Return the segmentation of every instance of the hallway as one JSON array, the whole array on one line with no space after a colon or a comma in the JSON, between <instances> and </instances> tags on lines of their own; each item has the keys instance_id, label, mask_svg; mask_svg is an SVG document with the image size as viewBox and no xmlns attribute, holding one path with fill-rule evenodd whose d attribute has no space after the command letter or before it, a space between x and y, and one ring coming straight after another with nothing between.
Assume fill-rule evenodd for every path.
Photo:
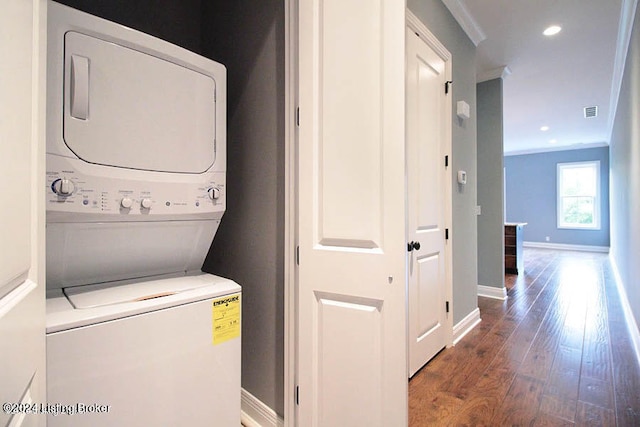
<instances>
[{"instance_id":1,"label":"hallway","mask_svg":"<svg viewBox=\"0 0 640 427\"><path fill-rule=\"evenodd\" d=\"M409 382L409 426L485 425L490 426L561 426L580 425L603 426L640 426L640 368L634 355L608 257L598 253L566 252L526 248L525 253L525 274L506 276L509 299L503 301L479 297L482 322L453 348L443 350Z\"/></svg>"}]
</instances>

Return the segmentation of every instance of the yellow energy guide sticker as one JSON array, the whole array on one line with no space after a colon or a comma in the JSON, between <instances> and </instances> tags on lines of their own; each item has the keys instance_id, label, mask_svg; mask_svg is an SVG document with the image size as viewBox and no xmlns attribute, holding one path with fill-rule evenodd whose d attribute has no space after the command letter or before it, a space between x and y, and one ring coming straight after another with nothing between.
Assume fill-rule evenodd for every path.
<instances>
[{"instance_id":1,"label":"yellow energy guide sticker","mask_svg":"<svg viewBox=\"0 0 640 427\"><path fill-rule=\"evenodd\" d=\"M241 328L241 294L234 294L223 297L214 299L212 303L213 335L213 345L217 345L240 336Z\"/></svg>"}]
</instances>

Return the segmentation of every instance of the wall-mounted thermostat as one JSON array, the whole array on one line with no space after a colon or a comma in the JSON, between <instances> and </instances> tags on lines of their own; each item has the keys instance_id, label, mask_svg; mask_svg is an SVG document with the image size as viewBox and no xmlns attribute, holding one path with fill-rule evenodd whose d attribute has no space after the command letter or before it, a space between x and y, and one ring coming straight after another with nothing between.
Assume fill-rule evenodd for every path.
<instances>
[{"instance_id":1,"label":"wall-mounted thermostat","mask_svg":"<svg viewBox=\"0 0 640 427\"><path fill-rule=\"evenodd\" d=\"M467 182L467 176L466 171L463 171L461 170L457 172L457 180L459 184L466 184Z\"/></svg>"}]
</instances>

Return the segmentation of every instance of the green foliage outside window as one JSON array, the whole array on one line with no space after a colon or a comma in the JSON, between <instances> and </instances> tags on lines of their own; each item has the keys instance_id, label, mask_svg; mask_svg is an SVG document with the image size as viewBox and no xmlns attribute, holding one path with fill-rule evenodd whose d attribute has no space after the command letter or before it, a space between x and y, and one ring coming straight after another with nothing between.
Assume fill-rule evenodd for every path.
<instances>
[{"instance_id":1,"label":"green foliage outside window","mask_svg":"<svg viewBox=\"0 0 640 427\"><path fill-rule=\"evenodd\" d=\"M599 228L598 208L599 188L599 162L577 162L575 163L564 163L558 164L558 226L566 228Z\"/></svg>"}]
</instances>

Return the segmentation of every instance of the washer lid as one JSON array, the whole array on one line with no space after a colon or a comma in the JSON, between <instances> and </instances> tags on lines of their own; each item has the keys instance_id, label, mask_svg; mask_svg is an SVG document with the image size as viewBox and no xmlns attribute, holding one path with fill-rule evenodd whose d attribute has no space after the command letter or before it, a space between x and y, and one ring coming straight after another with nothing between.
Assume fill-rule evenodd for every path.
<instances>
[{"instance_id":1,"label":"washer lid","mask_svg":"<svg viewBox=\"0 0 640 427\"><path fill-rule=\"evenodd\" d=\"M242 288L231 280L205 273L198 273L194 275L143 281L134 280L51 290L47 292L46 327L47 334L66 331L72 329L135 316L158 313L162 310L186 305L192 303L205 302L214 298L230 296L238 299ZM159 297L158 294L167 294Z\"/></svg>"},{"instance_id":2,"label":"washer lid","mask_svg":"<svg viewBox=\"0 0 640 427\"><path fill-rule=\"evenodd\" d=\"M149 302L159 304L168 297L175 302L182 299L190 299L196 294L203 299L214 297L228 293L229 289L223 289L215 285L228 282L229 280L208 274L199 274L194 276L183 276L146 281L131 281L81 286L65 288L64 293L75 309L87 309L129 303L136 303Z\"/></svg>"},{"instance_id":3,"label":"washer lid","mask_svg":"<svg viewBox=\"0 0 640 427\"><path fill-rule=\"evenodd\" d=\"M201 173L209 169L215 161L216 109L216 82L211 76L151 54L74 31L68 31L64 37L64 140L69 149L79 158L87 162L109 166L165 172Z\"/></svg>"}]
</instances>

